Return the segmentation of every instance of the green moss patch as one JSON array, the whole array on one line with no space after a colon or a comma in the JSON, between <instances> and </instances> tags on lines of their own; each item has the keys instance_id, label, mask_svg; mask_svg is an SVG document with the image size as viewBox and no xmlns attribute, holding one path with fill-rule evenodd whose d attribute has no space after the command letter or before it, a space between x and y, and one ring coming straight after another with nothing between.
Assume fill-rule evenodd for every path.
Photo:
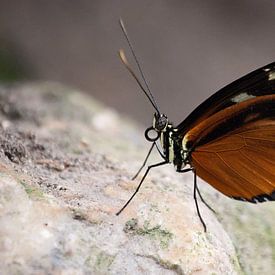
<instances>
[{"instance_id":1,"label":"green moss patch","mask_svg":"<svg viewBox=\"0 0 275 275\"><path fill-rule=\"evenodd\" d=\"M97 273L95 274L106 274L106 273L113 262L115 258L115 256L111 255L108 254L97 247L93 247L91 253L91 255L87 257L87 258L85 261L85 265L86 265L91 269Z\"/></svg>"},{"instance_id":2,"label":"green moss patch","mask_svg":"<svg viewBox=\"0 0 275 275\"><path fill-rule=\"evenodd\" d=\"M163 248L167 248L169 244L173 237L173 234L167 230L161 228L161 225L151 226L149 221L145 221L144 225L141 227L138 226L138 220L136 219L132 219L128 221L127 221L124 228L124 232L128 233L137 234L135 235L145 236L155 240L159 241L161 247Z\"/></svg>"},{"instance_id":3,"label":"green moss patch","mask_svg":"<svg viewBox=\"0 0 275 275\"><path fill-rule=\"evenodd\" d=\"M28 195L30 198L35 199L40 199L44 198L44 195L42 191L38 188L30 185L23 181L20 181L20 184L24 187L25 191Z\"/></svg>"}]
</instances>

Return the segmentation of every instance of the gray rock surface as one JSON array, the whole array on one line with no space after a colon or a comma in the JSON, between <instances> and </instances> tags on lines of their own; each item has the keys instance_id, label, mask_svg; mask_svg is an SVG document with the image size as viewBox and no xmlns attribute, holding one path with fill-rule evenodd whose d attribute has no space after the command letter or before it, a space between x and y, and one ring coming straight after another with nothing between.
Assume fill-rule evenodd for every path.
<instances>
[{"instance_id":1,"label":"gray rock surface","mask_svg":"<svg viewBox=\"0 0 275 275\"><path fill-rule=\"evenodd\" d=\"M208 229L208 233L204 232L196 212L192 195L192 174L177 174L171 166L156 168L146 179L139 193L128 207L117 218L115 214L130 196L139 182L130 180L145 157L149 146L143 138L142 128L79 92L56 83L32 83L0 88L0 125L0 274L7 274L260 274L271 274L275 266L275 233L273 217L275 210L275 204L269 203L256 206L230 200L201 182L203 194L217 212L216 216L200 202L200 208ZM155 153L150 162L155 162L159 158Z\"/></svg>"}]
</instances>

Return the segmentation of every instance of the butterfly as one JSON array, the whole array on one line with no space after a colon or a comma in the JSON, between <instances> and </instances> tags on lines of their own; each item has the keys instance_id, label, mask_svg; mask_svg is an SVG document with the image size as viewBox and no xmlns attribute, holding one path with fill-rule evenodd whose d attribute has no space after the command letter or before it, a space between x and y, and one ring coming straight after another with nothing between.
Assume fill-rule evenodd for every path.
<instances>
[{"instance_id":1,"label":"butterfly","mask_svg":"<svg viewBox=\"0 0 275 275\"><path fill-rule=\"evenodd\" d=\"M153 143L138 174L145 165L150 154L155 146L163 160L158 163L148 166L146 171L134 193L117 215L126 207L138 191L150 169L170 163L174 164L177 172L182 173L193 171L194 175L194 197L198 215L206 232L206 226L201 216L196 198L197 192L205 204L197 185L197 176L225 195L233 199L255 203L275 200L275 61L248 74L219 90L203 102L176 127L170 122L166 115L161 113L144 77L123 23L121 19L120 24L127 40L145 84L145 89L130 67L123 51L120 51L120 58L126 67L134 77L156 111L153 117L153 124L145 132L145 138ZM161 148L156 144L159 140Z\"/></svg>"}]
</instances>

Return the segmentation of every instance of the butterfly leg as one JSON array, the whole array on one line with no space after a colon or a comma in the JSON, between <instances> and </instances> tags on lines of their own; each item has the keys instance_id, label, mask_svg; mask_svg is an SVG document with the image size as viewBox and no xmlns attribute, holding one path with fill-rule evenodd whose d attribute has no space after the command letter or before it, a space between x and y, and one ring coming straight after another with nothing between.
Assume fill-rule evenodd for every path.
<instances>
[{"instance_id":1,"label":"butterfly leg","mask_svg":"<svg viewBox=\"0 0 275 275\"><path fill-rule=\"evenodd\" d=\"M148 166L146 171L141 180L138 186L135 191L130 198L125 204L116 214L117 215L118 215L124 210L134 197L136 195L140 188L143 182L151 168L152 168L164 165L168 163L170 163L166 160L161 162Z\"/></svg>"},{"instance_id":2,"label":"butterfly leg","mask_svg":"<svg viewBox=\"0 0 275 275\"><path fill-rule=\"evenodd\" d=\"M135 180L136 178L139 174L143 168L145 166L148 159L152 151L154 146L155 146L155 142L153 142L151 148L150 146L149 152L148 152L146 157L142 165L137 172L132 178L132 180Z\"/></svg>"},{"instance_id":3,"label":"butterfly leg","mask_svg":"<svg viewBox=\"0 0 275 275\"><path fill-rule=\"evenodd\" d=\"M201 200L212 212L216 214L216 212L203 198L198 187L198 184L197 186L197 193L198 193Z\"/></svg>"},{"instance_id":4,"label":"butterfly leg","mask_svg":"<svg viewBox=\"0 0 275 275\"><path fill-rule=\"evenodd\" d=\"M196 171L197 170L193 169L194 177L194 184L193 197L195 202L197 213L204 228L204 232L208 231L207 230L205 223L200 213L200 212L199 208L196 194L197 194L198 189L197 184L197 180Z\"/></svg>"},{"instance_id":5,"label":"butterfly leg","mask_svg":"<svg viewBox=\"0 0 275 275\"><path fill-rule=\"evenodd\" d=\"M199 208L196 194L198 193L203 203L204 202L209 208L208 204L206 204L204 200L203 200L197 185L197 178L196 171L193 167L181 170L176 171L180 173L190 172L188 171L193 171L194 175L194 184L193 197L195 202L197 213L204 228L205 233L207 231L205 223L202 218ZM210 208L212 211L211 207Z\"/></svg>"}]
</instances>

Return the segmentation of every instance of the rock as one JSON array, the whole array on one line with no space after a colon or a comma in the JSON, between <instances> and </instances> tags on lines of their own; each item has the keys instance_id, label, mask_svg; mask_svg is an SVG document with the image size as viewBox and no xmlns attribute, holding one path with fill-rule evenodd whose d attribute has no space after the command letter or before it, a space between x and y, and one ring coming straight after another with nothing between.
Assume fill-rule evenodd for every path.
<instances>
[{"instance_id":1,"label":"rock","mask_svg":"<svg viewBox=\"0 0 275 275\"><path fill-rule=\"evenodd\" d=\"M56 83L32 83L0 88L0 118L2 129L0 136L0 274L243 274L273 273L275 265L274 255L275 237L273 215L275 210L274 205L268 203L256 206L230 200L201 182L201 189L207 200L217 211L216 215L199 201L200 208L208 230L206 234L197 215L192 195L193 179L191 174L177 174L171 166L160 167L150 172L136 197L119 216L115 215L135 190L139 178L135 181L130 180L143 161L149 147L143 139L142 128L119 114L77 91ZM159 158L156 152L151 158L151 163Z\"/></svg>"}]
</instances>

